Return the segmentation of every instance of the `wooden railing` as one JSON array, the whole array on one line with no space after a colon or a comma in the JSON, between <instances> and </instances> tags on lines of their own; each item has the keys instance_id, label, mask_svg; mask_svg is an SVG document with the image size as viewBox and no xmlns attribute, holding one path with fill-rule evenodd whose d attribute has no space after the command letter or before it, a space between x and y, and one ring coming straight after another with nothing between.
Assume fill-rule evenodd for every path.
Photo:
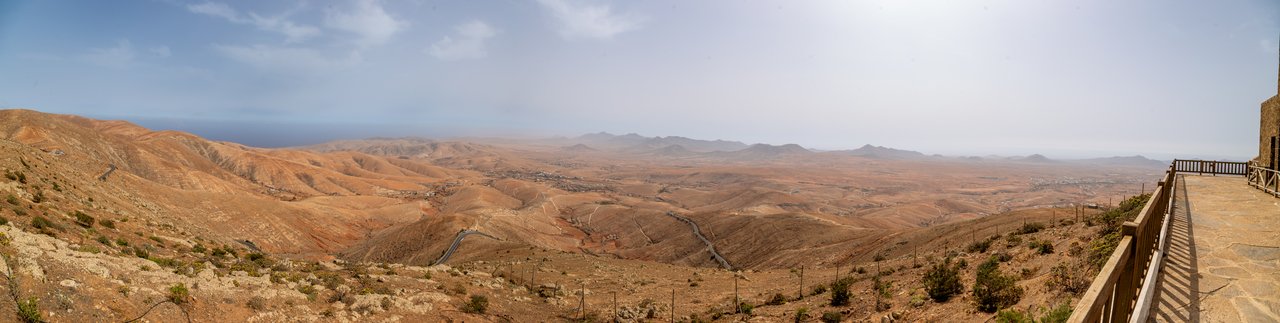
<instances>
[{"instance_id":1,"label":"wooden railing","mask_svg":"<svg viewBox=\"0 0 1280 323\"><path fill-rule=\"evenodd\" d=\"M1122 236L1116 248L1073 311L1068 322L1146 322L1156 283L1166 244L1169 222L1175 201L1176 174L1183 173L1254 176L1252 166L1242 162L1231 162L1192 160L1175 160L1166 172L1163 180L1158 183L1147 202L1133 221L1126 221L1121 228ZM1261 174L1259 178L1269 176L1274 182L1277 176L1273 173L1269 175Z\"/></svg>"},{"instance_id":2,"label":"wooden railing","mask_svg":"<svg viewBox=\"0 0 1280 323\"><path fill-rule=\"evenodd\" d=\"M1275 170L1262 167L1256 164L1249 164L1247 178L1250 185L1274 196L1280 197L1280 171Z\"/></svg>"},{"instance_id":3,"label":"wooden railing","mask_svg":"<svg viewBox=\"0 0 1280 323\"><path fill-rule=\"evenodd\" d=\"M1209 174L1214 175L1247 175L1250 166L1244 162L1204 161L1206 160L1174 160L1173 165L1175 171L1185 173Z\"/></svg>"}]
</instances>

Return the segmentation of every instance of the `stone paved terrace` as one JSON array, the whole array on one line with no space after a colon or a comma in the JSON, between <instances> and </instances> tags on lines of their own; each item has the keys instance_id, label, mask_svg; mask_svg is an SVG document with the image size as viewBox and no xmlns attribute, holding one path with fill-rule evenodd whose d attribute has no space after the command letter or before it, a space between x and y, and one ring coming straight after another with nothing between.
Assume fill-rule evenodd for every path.
<instances>
[{"instance_id":1,"label":"stone paved terrace","mask_svg":"<svg viewBox=\"0 0 1280 323\"><path fill-rule=\"evenodd\" d=\"M1150 320L1158 322L1280 322L1280 199L1263 193L1249 186L1243 177L1217 177L1179 174L1175 194L1176 203L1170 226L1168 251L1157 283Z\"/></svg>"}]
</instances>

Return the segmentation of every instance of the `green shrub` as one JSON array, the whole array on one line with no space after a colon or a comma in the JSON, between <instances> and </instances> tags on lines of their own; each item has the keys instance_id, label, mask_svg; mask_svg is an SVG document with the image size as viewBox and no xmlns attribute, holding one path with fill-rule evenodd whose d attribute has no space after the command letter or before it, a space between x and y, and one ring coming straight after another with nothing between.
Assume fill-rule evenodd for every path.
<instances>
[{"instance_id":1,"label":"green shrub","mask_svg":"<svg viewBox=\"0 0 1280 323\"><path fill-rule=\"evenodd\" d=\"M90 228L94 225L95 221L93 217L86 214L78 210L73 212L73 215L76 219L76 224L86 228Z\"/></svg>"},{"instance_id":2,"label":"green shrub","mask_svg":"<svg viewBox=\"0 0 1280 323\"><path fill-rule=\"evenodd\" d=\"M20 301L17 302L17 315L20 321L30 323L44 322L41 316L38 306L38 299L34 297L31 297L26 300Z\"/></svg>"},{"instance_id":3,"label":"green shrub","mask_svg":"<svg viewBox=\"0 0 1280 323\"><path fill-rule=\"evenodd\" d=\"M0 218L0 225L7 225L9 221L8 220L7 218L1 217Z\"/></svg>"},{"instance_id":4,"label":"green shrub","mask_svg":"<svg viewBox=\"0 0 1280 323\"><path fill-rule=\"evenodd\" d=\"M1054 251L1052 242L1048 241L1040 241L1039 245L1033 248L1037 251L1037 253L1041 255L1052 254Z\"/></svg>"},{"instance_id":5,"label":"green shrub","mask_svg":"<svg viewBox=\"0 0 1280 323\"><path fill-rule=\"evenodd\" d=\"M266 309L265 299L259 296L255 296L246 302L246 307L247 307L255 311L261 311Z\"/></svg>"},{"instance_id":6,"label":"green shrub","mask_svg":"<svg viewBox=\"0 0 1280 323\"><path fill-rule=\"evenodd\" d=\"M189 291L185 284L179 283L174 285L169 288L169 294L166 299L176 304L183 304L187 302L189 298Z\"/></svg>"},{"instance_id":7,"label":"green shrub","mask_svg":"<svg viewBox=\"0 0 1280 323\"><path fill-rule=\"evenodd\" d=\"M1042 323L1066 323L1073 310L1071 302L1063 302L1058 305L1050 309L1038 319Z\"/></svg>"},{"instance_id":8,"label":"green shrub","mask_svg":"<svg viewBox=\"0 0 1280 323\"><path fill-rule=\"evenodd\" d=\"M35 203L41 203L45 201L45 197L42 191L36 191L32 198L32 202Z\"/></svg>"},{"instance_id":9,"label":"green shrub","mask_svg":"<svg viewBox=\"0 0 1280 323\"><path fill-rule=\"evenodd\" d=\"M1006 323L1065 323L1072 312L1072 308L1070 302L1065 302L1047 310L1041 309L1042 315L1037 319L1029 312L1011 308L999 311L995 318L995 322Z\"/></svg>"},{"instance_id":10,"label":"green shrub","mask_svg":"<svg viewBox=\"0 0 1280 323\"><path fill-rule=\"evenodd\" d=\"M985 253L989 248L993 240L985 239L983 240L977 241L970 244L966 247L966 252L973 253Z\"/></svg>"},{"instance_id":11,"label":"green shrub","mask_svg":"<svg viewBox=\"0 0 1280 323\"><path fill-rule=\"evenodd\" d=\"M777 293L771 297L766 303L768 305L774 306L779 305L786 303L786 298L783 294L779 293Z\"/></svg>"},{"instance_id":12,"label":"green shrub","mask_svg":"<svg viewBox=\"0 0 1280 323\"><path fill-rule=\"evenodd\" d=\"M843 315L839 312L825 312L821 318L822 322L827 323L840 323L843 319Z\"/></svg>"},{"instance_id":13,"label":"green shrub","mask_svg":"<svg viewBox=\"0 0 1280 323\"><path fill-rule=\"evenodd\" d=\"M794 318L794 322L797 323L806 322L810 316L808 312L810 308L802 306L797 309Z\"/></svg>"},{"instance_id":14,"label":"green shrub","mask_svg":"<svg viewBox=\"0 0 1280 323\"><path fill-rule=\"evenodd\" d=\"M841 279L831 283L831 295L830 306L844 306L849 304L850 295L849 291L849 287L852 283L851 279Z\"/></svg>"},{"instance_id":15,"label":"green shrub","mask_svg":"<svg viewBox=\"0 0 1280 323\"><path fill-rule=\"evenodd\" d=\"M999 262L1007 262L1013 259L1012 255L1006 252L998 252L994 254L990 257L995 259Z\"/></svg>"},{"instance_id":16,"label":"green shrub","mask_svg":"<svg viewBox=\"0 0 1280 323\"><path fill-rule=\"evenodd\" d=\"M32 227L39 231L40 233L52 236L54 234L51 230L62 230L61 226L60 226L41 216L35 216L31 222Z\"/></svg>"},{"instance_id":17,"label":"green shrub","mask_svg":"<svg viewBox=\"0 0 1280 323\"><path fill-rule=\"evenodd\" d=\"M122 246L129 246L129 245L128 241L123 239L124 238L117 238L115 242L117 245Z\"/></svg>"},{"instance_id":18,"label":"green shrub","mask_svg":"<svg viewBox=\"0 0 1280 323\"><path fill-rule=\"evenodd\" d=\"M816 285L814 286L813 286L811 295L818 295L827 292L827 286L825 285Z\"/></svg>"},{"instance_id":19,"label":"green shrub","mask_svg":"<svg viewBox=\"0 0 1280 323\"><path fill-rule=\"evenodd\" d=\"M1094 270L1100 270L1113 253L1121 238L1120 228L1123 222L1135 219L1151 195L1145 194L1127 199L1121 202L1119 207L1107 211L1097 216L1102 225L1097 237L1089 242L1087 260Z\"/></svg>"},{"instance_id":20,"label":"green shrub","mask_svg":"<svg viewBox=\"0 0 1280 323\"><path fill-rule=\"evenodd\" d=\"M1025 223L1017 230L1017 234L1028 234L1035 233L1041 231L1045 228L1044 224L1036 222L1029 223Z\"/></svg>"},{"instance_id":21,"label":"green shrub","mask_svg":"<svg viewBox=\"0 0 1280 323\"><path fill-rule=\"evenodd\" d=\"M19 201L14 195L10 194L6 196L6 202L11 205L17 206L19 205Z\"/></svg>"},{"instance_id":22,"label":"green shrub","mask_svg":"<svg viewBox=\"0 0 1280 323\"><path fill-rule=\"evenodd\" d=\"M1028 314L1020 310L1014 309L1006 309L998 312L994 320L999 323L1035 323L1035 320Z\"/></svg>"},{"instance_id":23,"label":"green shrub","mask_svg":"<svg viewBox=\"0 0 1280 323\"><path fill-rule=\"evenodd\" d=\"M471 295L469 301L463 306L462 310L467 313L482 314L487 310L488 302L487 297L480 295Z\"/></svg>"},{"instance_id":24,"label":"green shrub","mask_svg":"<svg viewBox=\"0 0 1280 323\"><path fill-rule=\"evenodd\" d=\"M946 302L954 295L963 291L964 287L959 278L959 265L951 265L951 258L947 257L942 263L933 264L933 268L925 272L922 280L929 297L936 302Z\"/></svg>"},{"instance_id":25,"label":"green shrub","mask_svg":"<svg viewBox=\"0 0 1280 323\"><path fill-rule=\"evenodd\" d=\"M318 291L313 285L301 285L296 289L301 293L305 294L308 300L314 301L317 297Z\"/></svg>"},{"instance_id":26,"label":"green shrub","mask_svg":"<svg viewBox=\"0 0 1280 323\"><path fill-rule=\"evenodd\" d=\"M751 315L754 308L754 305L751 304L746 302L740 302L738 306L738 312L744 314Z\"/></svg>"},{"instance_id":27,"label":"green shrub","mask_svg":"<svg viewBox=\"0 0 1280 323\"><path fill-rule=\"evenodd\" d=\"M983 312L992 313L1017 303L1023 295L1023 289L1017 286L1015 278L1001 273L999 269L999 260L993 256L978 267L972 292L975 305L977 309Z\"/></svg>"},{"instance_id":28,"label":"green shrub","mask_svg":"<svg viewBox=\"0 0 1280 323\"><path fill-rule=\"evenodd\" d=\"M104 227L115 229L115 223L113 220L109 219L105 219L98 222Z\"/></svg>"}]
</instances>

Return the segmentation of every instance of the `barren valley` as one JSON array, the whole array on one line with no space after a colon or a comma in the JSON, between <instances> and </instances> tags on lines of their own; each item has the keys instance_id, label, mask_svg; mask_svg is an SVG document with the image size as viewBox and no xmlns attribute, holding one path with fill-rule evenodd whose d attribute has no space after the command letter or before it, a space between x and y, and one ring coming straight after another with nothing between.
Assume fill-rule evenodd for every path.
<instances>
[{"instance_id":1,"label":"barren valley","mask_svg":"<svg viewBox=\"0 0 1280 323\"><path fill-rule=\"evenodd\" d=\"M815 151L796 145L775 145L600 133L571 138L531 139L472 139L372 138L272 150L204 139L186 132L147 130L135 124L21 110L0 112L0 167L12 178L0 179L6 273L15 301L0 306L17 311L30 294L46 319L57 321L121 321L140 316L149 321L398 321L543 321L607 319L624 312L625 321L708 320L791 321L803 307L814 321L829 311L850 319L899 319L913 321L986 321L993 315L973 310L966 295L942 302L922 301L924 272L947 258L966 261L961 277L971 286L977 265L995 254L1028 292L1014 308L1050 308L1075 295L1048 286L1056 264L1082 264L1099 215L1161 176L1166 163L1135 157L1056 161L1037 155L1022 157L939 156L870 145L846 151ZM846 305L833 306L813 287L847 277L855 298ZM472 295L485 297L488 310L474 311ZM1070 267L1073 276L1092 277L1086 265ZM983 240L994 246L974 249Z\"/></svg>"}]
</instances>

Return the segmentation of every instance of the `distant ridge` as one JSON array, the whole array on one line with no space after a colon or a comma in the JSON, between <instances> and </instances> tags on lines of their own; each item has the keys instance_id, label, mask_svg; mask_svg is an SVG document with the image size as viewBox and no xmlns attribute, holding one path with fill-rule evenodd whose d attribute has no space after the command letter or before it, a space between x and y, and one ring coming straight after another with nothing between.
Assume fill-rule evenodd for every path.
<instances>
[{"instance_id":1,"label":"distant ridge","mask_svg":"<svg viewBox=\"0 0 1280 323\"><path fill-rule=\"evenodd\" d=\"M1015 157L1011 159L1024 162L1039 163L1051 163L1055 161L1044 156L1040 154L1034 154L1024 157Z\"/></svg>"},{"instance_id":2,"label":"distant ridge","mask_svg":"<svg viewBox=\"0 0 1280 323\"><path fill-rule=\"evenodd\" d=\"M919 152L907 150L903 150L880 146L875 146L868 144L859 148L851 150L835 151L834 153L851 156L855 156L871 158L886 159L917 159L926 158L927 156Z\"/></svg>"},{"instance_id":3,"label":"distant ridge","mask_svg":"<svg viewBox=\"0 0 1280 323\"><path fill-rule=\"evenodd\" d=\"M728 152L721 152L709 154L716 157L739 160L751 160L770 159L789 156L800 156L813 154L813 152L797 144L772 145L766 144L754 144L744 149Z\"/></svg>"},{"instance_id":4,"label":"distant ridge","mask_svg":"<svg viewBox=\"0 0 1280 323\"><path fill-rule=\"evenodd\" d=\"M572 144L583 144L608 150L623 151L642 153L674 145L678 145L689 151L696 152L721 152L741 150L749 146L739 141L713 140L701 140L678 136L656 137L647 137L632 133L621 135L615 135L605 132L600 132L583 135L569 140Z\"/></svg>"},{"instance_id":5,"label":"distant ridge","mask_svg":"<svg viewBox=\"0 0 1280 323\"><path fill-rule=\"evenodd\" d=\"M598 151L591 147L584 144L576 144L571 146L562 147L562 150L566 151L579 152L583 152Z\"/></svg>"},{"instance_id":6,"label":"distant ridge","mask_svg":"<svg viewBox=\"0 0 1280 323\"><path fill-rule=\"evenodd\" d=\"M1119 166L1166 167L1170 162L1150 159L1140 155L1135 155L1133 156L1120 156L1100 158L1073 160L1070 162L1092 164L1098 165Z\"/></svg>"}]
</instances>

